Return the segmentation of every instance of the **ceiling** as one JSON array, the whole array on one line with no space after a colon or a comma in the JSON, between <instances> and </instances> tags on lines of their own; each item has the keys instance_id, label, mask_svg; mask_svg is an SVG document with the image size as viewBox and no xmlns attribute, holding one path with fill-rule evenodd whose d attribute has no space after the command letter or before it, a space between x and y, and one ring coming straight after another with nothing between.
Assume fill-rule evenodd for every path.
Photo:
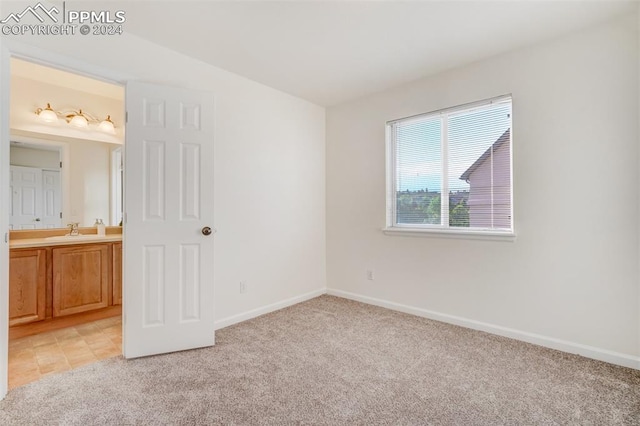
<instances>
[{"instance_id":1,"label":"ceiling","mask_svg":"<svg viewBox=\"0 0 640 426\"><path fill-rule=\"evenodd\" d=\"M108 2L110 9L120 8L126 11L125 31L261 83L324 106L334 105L488 57L562 35L636 10L636 2L607 1L362 1L182 1Z\"/></svg>"}]
</instances>

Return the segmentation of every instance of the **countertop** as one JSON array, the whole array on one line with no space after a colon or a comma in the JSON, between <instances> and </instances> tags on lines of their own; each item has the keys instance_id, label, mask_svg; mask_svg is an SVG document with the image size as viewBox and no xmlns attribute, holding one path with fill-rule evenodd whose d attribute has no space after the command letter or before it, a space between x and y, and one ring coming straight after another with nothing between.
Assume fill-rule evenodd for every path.
<instances>
[{"instance_id":1,"label":"countertop","mask_svg":"<svg viewBox=\"0 0 640 426\"><path fill-rule=\"evenodd\" d=\"M15 248L28 248L37 247L58 246L84 244L95 243L117 242L122 241L122 234L109 234L105 236L100 236L93 234L81 235L77 237L69 237L60 236L56 237L34 238L11 239L9 245L10 249Z\"/></svg>"}]
</instances>

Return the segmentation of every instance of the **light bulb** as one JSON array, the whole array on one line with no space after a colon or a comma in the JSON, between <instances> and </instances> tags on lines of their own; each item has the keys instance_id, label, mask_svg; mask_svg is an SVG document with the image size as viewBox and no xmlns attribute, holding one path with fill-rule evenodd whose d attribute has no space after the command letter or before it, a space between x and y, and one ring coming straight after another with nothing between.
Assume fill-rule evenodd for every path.
<instances>
[{"instance_id":1,"label":"light bulb","mask_svg":"<svg viewBox=\"0 0 640 426\"><path fill-rule=\"evenodd\" d=\"M46 122L50 123L57 122L58 118L56 113L52 109L49 103L47 103L47 107L46 108L39 111L38 115L40 119Z\"/></svg>"},{"instance_id":2,"label":"light bulb","mask_svg":"<svg viewBox=\"0 0 640 426\"><path fill-rule=\"evenodd\" d=\"M79 110L78 114L74 116L71 120L69 124L75 127L82 128L87 128L88 126L88 121L82 114L82 110Z\"/></svg>"},{"instance_id":3,"label":"light bulb","mask_svg":"<svg viewBox=\"0 0 640 426\"><path fill-rule=\"evenodd\" d=\"M106 133L115 134L115 127L111 119L110 120L110 115L108 115L107 118L98 125L98 129Z\"/></svg>"}]
</instances>

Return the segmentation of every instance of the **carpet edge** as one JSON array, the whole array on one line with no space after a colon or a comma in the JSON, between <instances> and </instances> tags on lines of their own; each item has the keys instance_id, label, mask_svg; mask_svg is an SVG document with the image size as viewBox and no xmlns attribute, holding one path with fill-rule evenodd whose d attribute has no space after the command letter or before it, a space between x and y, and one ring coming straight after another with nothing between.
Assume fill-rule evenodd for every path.
<instances>
[{"instance_id":1,"label":"carpet edge","mask_svg":"<svg viewBox=\"0 0 640 426\"><path fill-rule=\"evenodd\" d=\"M321 288L313 291L296 296L250 310L214 321L214 328L216 331L229 326L267 314L296 304L309 300L327 293L327 288Z\"/></svg>"},{"instance_id":2,"label":"carpet edge","mask_svg":"<svg viewBox=\"0 0 640 426\"><path fill-rule=\"evenodd\" d=\"M326 294L344 298L401 312L489 333L569 353L574 354L620 366L640 370L640 357L560 339L510 328L457 316L424 309L389 301L331 288L327 288Z\"/></svg>"}]
</instances>

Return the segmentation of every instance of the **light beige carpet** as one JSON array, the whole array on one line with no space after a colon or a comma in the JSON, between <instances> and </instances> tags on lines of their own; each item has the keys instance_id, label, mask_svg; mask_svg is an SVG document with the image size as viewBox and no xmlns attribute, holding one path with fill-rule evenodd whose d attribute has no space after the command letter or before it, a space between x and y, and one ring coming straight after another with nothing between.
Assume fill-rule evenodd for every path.
<instances>
[{"instance_id":1,"label":"light beige carpet","mask_svg":"<svg viewBox=\"0 0 640 426\"><path fill-rule=\"evenodd\" d=\"M516 425L563 424L589 425L640 424L640 372L496 336L328 296L322 297L218 331L216 347L129 361L116 358L47 378L11 391L0 405L0 424L58 424L62 425L125 424L147 425L252 424L286 425L291 424L336 425L346 424L432 425Z\"/></svg>"}]
</instances>

